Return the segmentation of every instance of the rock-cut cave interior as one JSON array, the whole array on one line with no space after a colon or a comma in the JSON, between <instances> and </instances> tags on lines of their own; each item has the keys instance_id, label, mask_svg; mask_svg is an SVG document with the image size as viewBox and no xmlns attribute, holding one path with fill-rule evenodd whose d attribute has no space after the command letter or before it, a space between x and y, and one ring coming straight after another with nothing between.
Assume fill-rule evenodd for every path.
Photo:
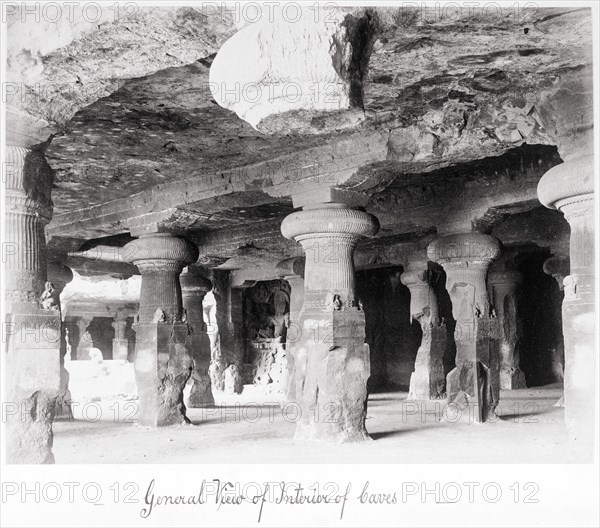
<instances>
[{"instance_id":1,"label":"rock-cut cave interior","mask_svg":"<svg viewBox=\"0 0 600 528\"><path fill-rule=\"evenodd\" d=\"M5 233L3 253L6 329L4 385L8 396L7 461L19 463L220 462L412 462L534 462L590 460L593 452L596 390L592 28L591 9L542 7L507 16L504 10L423 12L417 7L308 8L249 21L232 9L141 6L118 15L104 10L100 21L79 10L57 22L33 22L17 6L8 13L4 135Z\"/></svg>"}]
</instances>

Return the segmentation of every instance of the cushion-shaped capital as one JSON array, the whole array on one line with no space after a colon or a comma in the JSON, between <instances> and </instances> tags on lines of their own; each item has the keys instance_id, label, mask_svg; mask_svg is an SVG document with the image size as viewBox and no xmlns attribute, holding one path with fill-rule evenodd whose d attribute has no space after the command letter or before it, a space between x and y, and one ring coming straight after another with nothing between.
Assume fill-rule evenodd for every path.
<instances>
[{"instance_id":1,"label":"cushion-shaped capital","mask_svg":"<svg viewBox=\"0 0 600 528\"><path fill-rule=\"evenodd\" d=\"M308 209L295 212L289 215L283 220L281 228L282 234L289 239L297 239L312 235L346 235L358 237L363 236L373 236L379 231L379 222L374 216L366 212L345 208L326 208Z\"/></svg>"},{"instance_id":2,"label":"cushion-shaped capital","mask_svg":"<svg viewBox=\"0 0 600 528\"><path fill-rule=\"evenodd\" d=\"M198 255L198 250L195 245L181 238L176 237L168 233L155 233L157 234L143 235L138 239L130 242L123 247L123 251L125 260L139 267L147 264L162 269L178 268L181 269L185 266L196 262Z\"/></svg>"},{"instance_id":3,"label":"cushion-shaped capital","mask_svg":"<svg viewBox=\"0 0 600 528\"><path fill-rule=\"evenodd\" d=\"M593 155L589 155L570 160L554 167L545 173L538 183L537 192L538 198L545 207L553 209L559 208L559 202L575 197L594 193L594 181L593 177L594 161Z\"/></svg>"},{"instance_id":4,"label":"cushion-shaped capital","mask_svg":"<svg viewBox=\"0 0 600 528\"><path fill-rule=\"evenodd\" d=\"M440 264L453 263L461 263L465 262L472 263L488 263L499 258L501 251L501 247L498 240L490 236L479 233L463 233L444 236L433 241L428 247L427 253L429 260Z\"/></svg>"}]
</instances>

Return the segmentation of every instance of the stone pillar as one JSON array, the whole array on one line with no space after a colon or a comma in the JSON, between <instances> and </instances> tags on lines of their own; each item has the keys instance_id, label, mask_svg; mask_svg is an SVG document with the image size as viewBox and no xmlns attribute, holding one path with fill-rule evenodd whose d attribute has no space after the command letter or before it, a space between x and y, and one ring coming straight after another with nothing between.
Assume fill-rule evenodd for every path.
<instances>
[{"instance_id":1,"label":"stone pillar","mask_svg":"<svg viewBox=\"0 0 600 528\"><path fill-rule=\"evenodd\" d=\"M63 322L61 326L60 357L60 391L56 401L55 412L55 421L69 421L73 420L71 405L71 394L68 387L69 381L69 373L64 366L65 358L67 351L66 326ZM60 296L65 287L73 278L73 274L70 268L57 262L49 262L47 270L48 286L46 289L47 298L43 301L53 306L57 307L62 321L62 309Z\"/></svg>"},{"instance_id":2,"label":"stone pillar","mask_svg":"<svg viewBox=\"0 0 600 528\"><path fill-rule=\"evenodd\" d=\"M117 311L114 321L111 324L115 332L115 336L112 345L112 356L113 360L122 360L127 361L128 349L128 340L126 336L127 319L125 315Z\"/></svg>"},{"instance_id":3,"label":"stone pillar","mask_svg":"<svg viewBox=\"0 0 600 528\"><path fill-rule=\"evenodd\" d=\"M369 347L365 342L365 316L356 296L353 252L360 237L376 235L379 225L374 216L339 203L304 205L304 209L285 217L281 228L283 235L300 243L305 251L305 296L299 319L302 334L295 346L296 370L305 371L303 387L296 387L300 397L301 417L297 424L296 439L321 439L334 442L357 441L369 439L365 426L367 394L367 383L370 373Z\"/></svg>"},{"instance_id":4,"label":"stone pillar","mask_svg":"<svg viewBox=\"0 0 600 528\"><path fill-rule=\"evenodd\" d=\"M214 399L211 388L211 382L208 371L211 359L211 348L206 325L204 321L203 302L204 297L212 288L212 282L204 277L187 269L180 277L182 292L183 307L185 311L188 324L191 328L192 333L191 337L192 353L194 364L191 377L191 391L186 405L193 408L214 405Z\"/></svg>"},{"instance_id":5,"label":"stone pillar","mask_svg":"<svg viewBox=\"0 0 600 528\"><path fill-rule=\"evenodd\" d=\"M544 175L538 184L538 198L544 206L557 209L563 213L571 228L570 241L570 274L564 278L563 329L565 352L564 393L565 415L572 457L578 460L591 460L594 450L594 434L596 417L595 402L597 352L594 335L597 322L595 311L594 272L594 233L596 225L594 221L594 159L590 151L563 157L566 162L553 168Z\"/></svg>"},{"instance_id":6,"label":"stone pillar","mask_svg":"<svg viewBox=\"0 0 600 528\"><path fill-rule=\"evenodd\" d=\"M564 381L564 367L565 363L564 344L564 338L562 328L562 309L557 311L555 322L557 330L557 336L556 345L553 350L552 361L552 370L556 380L560 381ZM543 271L554 278L558 285L560 292L564 292L564 280L569 274L569 256L554 256L547 259L543 265ZM559 405L563 407L564 397L561 397Z\"/></svg>"},{"instance_id":7,"label":"stone pillar","mask_svg":"<svg viewBox=\"0 0 600 528\"><path fill-rule=\"evenodd\" d=\"M408 400L420 400L439 399L445 397L445 380L443 358L445 352L447 335L445 324L440 321L437 299L432 287L431 278L431 272L427 267L427 263L425 262L418 266L409 265L407 270L400 277L401 281L410 291L410 309L411 319L419 323L422 331L422 340L418 350L415 362L415 371L411 374Z\"/></svg>"},{"instance_id":8,"label":"stone pillar","mask_svg":"<svg viewBox=\"0 0 600 528\"><path fill-rule=\"evenodd\" d=\"M280 276L288 282L291 288L289 310L290 322L286 337L287 382L286 395L287 402L295 402L299 400L297 393L297 387L303 386L304 375L303 371L296 372L294 350L301 336L300 321L300 314L304 300L304 273L305 263L303 258L299 257L294 257L283 260L275 267Z\"/></svg>"},{"instance_id":9,"label":"stone pillar","mask_svg":"<svg viewBox=\"0 0 600 528\"><path fill-rule=\"evenodd\" d=\"M76 360L89 360L89 348L93 347L91 336L87 330L93 319L93 317L86 316L82 316L77 323L78 333L78 338L76 352Z\"/></svg>"},{"instance_id":10,"label":"stone pillar","mask_svg":"<svg viewBox=\"0 0 600 528\"><path fill-rule=\"evenodd\" d=\"M490 271L488 277L493 305L499 322L501 331L500 348L500 388L506 390L526 388L525 376L519 366L520 362L519 347L520 337L519 332L517 304L517 290L523 279L522 274L515 270Z\"/></svg>"},{"instance_id":11,"label":"stone pillar","mask_svg":"<svg viewBox=\"0 0 600 528\"><path fill-rule=\"evenodd\" d=\"M239 288L232 288L230 282L230 275L229 271L213 270L213 292L216 303L216 319L218 330L218 339L211 357L209 372L213 389L230 393L240 394L243 390L242 372L244 351L243 332L243 305L242 301L243 291Z\"/></svg>"},{"instance_id":12,"label":"stone pillar","mask_svg":"<svg viewBox=\"0 0 600 528\"><path fill-rule=\"evenodd\" d=\"M52 444L52 422L54 417L56 400L61 388L61 326L60 305L56 300L52 285L47 283L47 260L44 227L51 218L52 210L51 193L53 173L40 150L7 145L3 174L5 181L5 235L3 253L5 257L5 301L6 315L4 335L6 359L5 385L3 413L6 417L6 462L11 463L53 463Z\"/></svg>"},{"instance_id":13,"label":"stone pillar","mask_svg":"<svg viewBox=\"0 0 600 528\"><path fill-rule=\"evenodd\" d=\"M139 417L141 425L162 426L187 422L183 397L183 390L191 374L193 362L191 354L190 334L188 324L182 321L183 311L179 276L184 266L196 261L198 254L197 248L185 240L166 233L144 234L124 247L124 252L129 256L128 260L139 268L142 278L134 366L140 406Z\"/></svg>"},{"instance_id":14,"label":"stone pillar","mask_svg":"<svg viewBox=\"0 0 600 528\"><path fill-rule=\"evenodd\" d=\"M447 275L446 285L452 304L452 311L456 324L454 337L456 345L456 366L447 376L446 388L448 402L468 406L475 414L468 416L476 421L483 422L493 417L499 400L499 345L500 329L497 319L493 316L486 286L486 276L490 263L500 255L500 244L495 238L475 232L469 233L448 235L433 241L428 248L429 259L442 265Z\"/></svg>"}]
</instances>

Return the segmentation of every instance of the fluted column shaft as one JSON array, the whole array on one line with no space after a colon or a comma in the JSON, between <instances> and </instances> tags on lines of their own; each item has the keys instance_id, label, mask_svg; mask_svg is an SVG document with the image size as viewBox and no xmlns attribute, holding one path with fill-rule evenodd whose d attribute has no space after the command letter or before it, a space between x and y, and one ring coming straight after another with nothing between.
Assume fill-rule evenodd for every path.
<instances>
[{"instance_id":1,"label":"fluted column shaft","mask_svg":"<svg viewBox=\"0 0 600 528\"><path fill-rule=\"evenodd\" d=\"M588 151L567 156L564 163L553 168L544 175L538 185L538 197L544 206L561 210L570 226L570 274L564 278L564 297L562 311L565 354L564 387L565 415L572 457L577 460L590 460L594 452L594 430L597 417L595 398L597 354L594 335L597 322L595 307L594 231L597 226L594 220L594 158Z\"/></svg>"},{"instance_id":2,"label":"fluted column shaft","mask_svg":"<svg viewBox=\"0 0 600 528\"><path fill-rule=\"evenodd\" d=\"M440 322L437 298L431 284L431 274L425 262L418 266L413 265L401 275L401 282L410 290L410 307L411 321L415 320L420 324L422 332L422 338L415 361L415 370L411 375L408 400L435 399L445 397L445 381L443 359L446 346L446 329L445 324Z\"/></svg>"},{"instance_id":3,"label":"fluted column shaft","mask_svg":"<svg viewBox=\"0 0 600 528\"><path fill-rule=\"evenodd\" d=\"M123 248L128 260L139 268L142 278L134 365L140 404L139 418L142 425L161 426L187 422L183 397L183 390L191 374L193 363L191 352L190 329L182 319L183 314L182 297L179 276L184 266L196 261L199 250L192 244L167 232L144 235L128 244Z\"/></svg>"},{"instance_id":4,"label":"fluted column shaft","mask_svg":"<svg viewBox=\"0 0 600 528\"><path fill-rule=\"evenodd\" d=\"M5 398L8 406L5 410L7 433L6 451L7 461L11 463L54 463L52 451L52 421L54 416L56 399L61 389L61 338L62 326L56 288L47 282L47 260L44 227L51 218L52 210L51 194L53 173L40 150L8 145L3 170L5 181L5 238L3 251L6 283L5 288L6 311L5 332L6 340L6 354Z\"/></svg>"},{"instance_id":5,"label":"fluted column shaft","mask_svg":"<svg viewBox=\"0 0 600 528\"><path fill-rule=\"evenodd\" d=\"M518 324L517 299L517 290L523 279L522 274L515 270L506 270L490 272L488 279L491 288L493 304L499 322L501 326L500 359L500 388L506 390L526 388L525 377L519 366L520 362L519 344L520 338Z\"/></svg>"},{"instance_id":6,"label":"fluted column shaft","mask_svg":"<svg viewBox=\"0 0 600 528\"><path fill-rule=\"evenodd\" d=\"M6 217L4 264L6 280L5 290L8 303L7 312L12 303L27 302L38 303L43 292L47 276L47 259L44 227L50 221L52 214L52 203L50 197L52 181L52 172L43 155L37 151L21 147L7 146L4 173L6 179L5 194L5 207Z\"/></svg>"},{"instance_id":7,"label":"fluted column shaft","mask_svg":"<svg viewBox=\"0 0 600 528\"><path fill-rule=\"evenodd\" d=\"M452 311L456 324L454 337L456 344L456 366L447 376L447 395L449 402L468 406L469 410L475 411L468 417L477 421L486 421L494 415L499 399L499 330L496 318L492 316L486 283L487 267L500 255L500 244L495 238L479 233L465 233L445 236L434 241L428 246L428 255L429 259L442 265L447 275L446 285L452 304Z\"/></svg>"},{"instance_id":8,"label":"fluted column shaft","mask_svg":"<svg viewBox=\"0 0 600 528\"><path fill-rule=\"evenodd\" d=\"M297 424L296 437L300 439L321 439L333 442L357 441L368 438L365 426L367 392L366 385L370 372L369 348L365 341L365 318L356 296L353 257L354 249L361 237L375 235L378 229L378 222L373 216L338 203L307 205L304 210L293 213L284 219L281 230L284 236L300 243L305 251L304 300L299 316L300 338L294 348L297 393L302 414Z\"/></svg>"}]
</instances>

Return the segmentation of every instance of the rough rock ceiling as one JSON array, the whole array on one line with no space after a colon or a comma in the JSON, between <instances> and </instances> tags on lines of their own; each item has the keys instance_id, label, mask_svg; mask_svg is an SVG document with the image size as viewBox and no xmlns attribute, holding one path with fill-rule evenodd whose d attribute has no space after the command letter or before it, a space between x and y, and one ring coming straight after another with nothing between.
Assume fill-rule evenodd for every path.
<instances>
[{"instance_id":1,"label":"rough rock ceiling","mask_svg":"<svg viewBox=\"0 0 600 528\"><path fill-rule=\"evenodd\" d=\"M512 16L491 14L459 18L454 16L423 18L422 13L390 8L374 10L379 25L369 62L367 79L363 79L365 121L350 132L371 133L376 129L389 131L387 160L396 164L396 174L424 172L466 161L497 155L524 143L553 144L536 119L536 103L542 91L551 87L561 73L591 63L591 17L589 9L538 9ZM191 48L174 62L158 56L170 56L171 37L165 36L165 48L151 46L143 51L160 72L125 81L141 71L124 51L133 45L123 38L127 31L107 25L42 58L49 75L67 71L66 64L82 64L87 68L117 69L119 81L105 90L120 86L120 90L81 109L67 124L64 133L55 137L47 151L49 162L57 171L53 198L57 215L129 195L149 186L239 167L325 143L344 134L326 127L319 131L320 116L316 116L310 133L263 135L213 102L207 86L210 57L233 30L231 22L201 20L193 9L168 15L154 13L152 21L136 20L138 34L147 23L160 34L177 36L176 50L189 41ZM66 114L75 107L55 99L44 106L46 117ZM251 194L246 203L235 204L240 208L253 206Z\"/></svg>"}]
</instances>

